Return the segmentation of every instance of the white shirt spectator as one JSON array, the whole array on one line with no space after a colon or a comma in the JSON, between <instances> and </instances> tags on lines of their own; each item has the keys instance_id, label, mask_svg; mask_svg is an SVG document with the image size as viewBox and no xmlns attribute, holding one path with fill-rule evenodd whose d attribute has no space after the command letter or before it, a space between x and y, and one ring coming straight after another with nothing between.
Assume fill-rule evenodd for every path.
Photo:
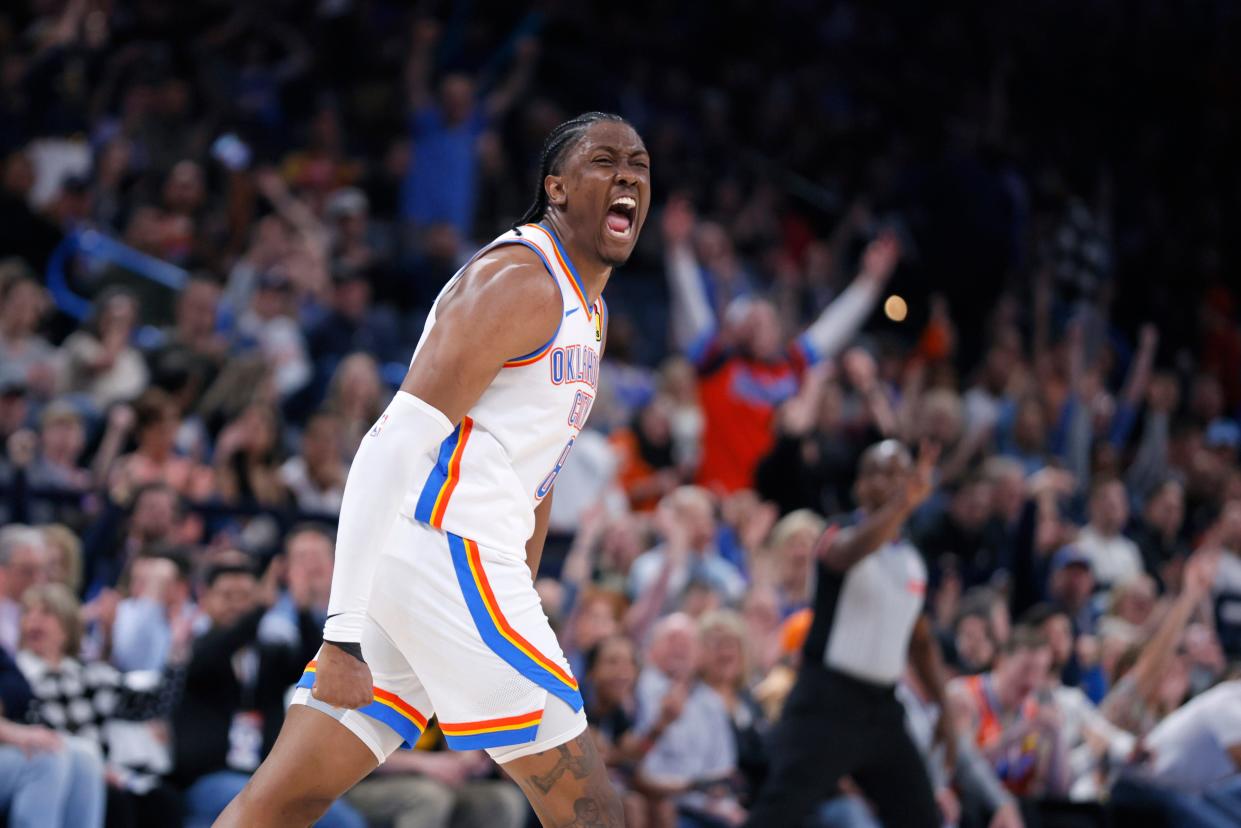
<instances>
[{"instance_id":1,"label":"white shirt spectator","mask_svg":"<svg viewBox=\"0 0 1241 828\"><path fill-rule=\"evenodd\" d=\"M1123 535L1105 536L1099 533L1093 526L1087 525L1079 534L1075 544L1090 560L1093 573L1098 584L1102 586L1110 586L1142 574L1144 569L1140 551L1134 542Z\"/></svg>"},{"instance_id":2,"label":"white shirt spectator","mask_svg":"<svg viewBox=\"0 0 1241 828\"><path fill-rule=\"evenodd\" d=\"M1166 718L1147 736L1146 743L1152 755L1148 765L1151 780L1164 787L1190 794L1197 793L1224 779L1237 776L1241 770L1228 751L1241 748L1241 681L1230 681L1219 685L1195 698Z\"/></svg>"},{"instance_id":3,"label":"white shirt spectator","mask_svg":"<svg viewBox=\"0 0 1241 828\"><path fill-rule=\"evenodd\" d=\"M646 776L659 783L674 785L692 785L699 782L724 779L736 769L736 748L728 714L720 697L703 683L697 682L687 697L681 715L664 730L659 739L642 761L641 769ZM641 672L636 687L637 711L636 732L643 733L650 729L659 716L661 702L671 686L671 680L657 669L648 667Z\"/></svg>"},{"instance_id":4,"label":"white shirt spectator","mask_svg":"<svg viewBox=\"0 0 1241 828\"><path fill-rule=\"evenodd\" d=\"M667 598L663 610L670 611L678 605L683 592L692 581L700 581L707 584L727 602L736 603L743 597L746 587L745 578L735 565L722 557L713 544L706 549L691 553L687 566L681 567L671 573L668 581ZM635 560L630 572L629 587L630 597L636 599L655 584L665 564L666 555L662 544L641 555Z\"/></svg>"}]
</instances>

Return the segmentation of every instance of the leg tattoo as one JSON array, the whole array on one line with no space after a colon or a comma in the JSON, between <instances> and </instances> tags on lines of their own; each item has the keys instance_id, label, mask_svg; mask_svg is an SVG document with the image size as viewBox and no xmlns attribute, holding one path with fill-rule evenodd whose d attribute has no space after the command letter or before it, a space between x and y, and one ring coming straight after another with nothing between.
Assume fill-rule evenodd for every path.
<instances>
[{"instance_id":1,"label":"leg tattoo","mask_svg":"<svg viewBox=\"0 0 1241 828\"><path fill-rule=\"evenodd\" d=\"M604 765L595 748L591 734L587 732L564 744L540 754L521 759L505 767L522 788L545 828L622 828L624 820L620 799L613 787Z\"/></svg>"},{"instance_id":2,"label":"leg tattoo","mask_svg":"<svg viewBox=\"0 0 1241 828\"><path fill-rule=\"evenodd\" d=\"M570 771L575 779L583 779L589 774L590 770L583 756L575 756L570 753L569 746L565 744L556 748L558 755L557 762L549 772L541 775L536 774L531 777L531 781L544 793L548 793L566 771Z\"/></svg>"}]
</instances>

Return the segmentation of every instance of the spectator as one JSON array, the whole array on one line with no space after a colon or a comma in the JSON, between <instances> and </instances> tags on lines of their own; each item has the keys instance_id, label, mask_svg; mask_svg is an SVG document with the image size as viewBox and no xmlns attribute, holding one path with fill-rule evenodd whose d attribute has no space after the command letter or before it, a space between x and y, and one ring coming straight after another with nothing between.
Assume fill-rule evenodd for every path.
<instances>
[{"instance_id":1,"label":"spectator","mask_svg":"<svg viewBox=\"0 0 1241 828\"><path fill-rule=\"evenodd\" d=\"M1188 828L1207 828L1235 824L1241 813L1241 682L1231 681L1220 684L1173 713L1150 733L1146 740L1147 752L1144 759L1116 789L1116 797L1122 801L1151 806L1169 823Z\"/></svg>"},{"instance_id":2,"label":"spectator","mask_svg":"<svg viewBox=\"0 0 1241 828\"><path fill-rule=\"evenodd\" d=\"M87 597L95 596L101 589L109 588L118 582L120 574L131 561L145 552L155 551L176 543L183 514L183 504L175 491L163 483L150 483L139 488L134 493L128 510L114 503L110 504L102 519L91 529L85 541L85 565L87 573Z\"/></svg>"},{"instance_id":3,"label":"spectator","mask_svg":"<svg viewBox=\"0 0 1241 828\"><path fill-rule=\"evenodd\" d=\"M332 377L324 410L339 417L343 425L343 436L342 443L346 460L351 460L362 437L372 426L382 411L381 398L383 392L378 367L372 357L364 353L354 353L342 360Z\"/></svg>"},{"instance_id":4,"label":"spectator","mask_svg":"<svg viewBox=\"0 0 1241 828\"><path fill-rule=\"evenodd\" d=\"M39 527L49 553L48 570L48 582L64 584L74 595L79 594L83 585L83 569L82 544L76 533L62 524L51 524Z\"/></svg>"},{"instance_id":5,"label":"spectator","mask_svg":"<svg viewBox=\"0 0 1241 828\"><path fill-rule=\"evenodd\" d=\"M81 491L89 488L91 482L89 472L79 463L85 447L86 435L82 417L75 408L65 402L53 402L44 408L39 417L39 456L29 471L31 486Z\"/></svg>"},{"instance_id":6,"label":"spectator","mask_svg":"<svg viewBox=\"0 0 1241 828\"><path fill-rule=\"evenodd\" d=\"M141 555L132 561L128 575L127 594L117 605L111 640L111 663L122 672L142 670L160 671L173 662L184 662L192 627L199 613L190 596L190 561L183 552L170 551L162 553Z\"/></svg>"},{"instance_id":7,"label":"spectator","mask_svg":"<svg viewBox=\"0 0 1241 828\"><path fill-rule=\"evenodd\" d=\"M218 310L221 303L222 290L216 279L206 274L196 273L188 280L176 300L173 326L164 331L161 345L147 353L148 368L156 382L175 376L180 376L185 389L181 407L187 408L201 396L215 379L227 355L228 342L220 331Z\"/></svg>"},{"instance_id":8,"label":"spectator","mask_svg":"<svg viewBox=\"0 0 1241 828\"><path fill-rule=\"evenodd\" d=\"M47 545L41 533L36 529L19 525L10 525L0 529L0 587L3 591L0 600L0 645L10 656L17 653L21 635L22 597L30 587L45 584L48 580L50 563Z\"/></svg>"},{"instance_id":9,"label":"spectator","mask_svg":"<svg viewBox=\"0 0 1241 828\"><path fill-rule=\"evenodd\" d=\"M1187 564L1183 588L1143 646L1133 646L1117 666L1112 688L1100 706L1105 715L1118 726L1140 737L1150 732L1157 723L1183 702L1188 688L1188 668L1182 653L1178 652L1187 625L1209 591L1219 563L1219 551L1205 549L1196 553Z\"/></svg>"},{"instance_id":10,"label":"spectator","mask_svg":"<svg viewBox=\"0 0 1241 828\"><path fill-rule=\"evenodd\" d=\"M300 453L289 458L280 468L280 480L291 495L298 509L303 512L322 515L334 515L339 513L347 471L344 460L342 423L337 416L323 411L310 416L302 432Z\"/></svg>"},{"instance_id":11,"label":"spectator","mask_svg":"<svg viewBox=\"0 0 1241 828\"><path fill-rule=\"evenodd\" d=\"M1128 624L1139 630L1147 626L1156 605L1158 590L1154 579L1150 575L1142 574L1117 583L1111 590L1108 613L1112 618Z\"/></svg>"},{"instance_id":12,"label":"spectator","mask_svg":"<svg viewBox=\"0 0 1241 828\"><path fill-rule=\"evenodd\" d=\"M751 486L758 462L772 448L771 428L775 407L796 393L806 366L832 357L843 348L864 321L899 259L899 246L894 236L884 236L867 249L858 278L785 353L778 315L772 305L762 300L734 306L722 327L718 327L690 241L696 224L690 207L682 202L673 202L665 212L664 230L678 346L697 363L705 424L699 483L728 492Z\"/></svg>"},{"instance_id":13,"label":"spectator","mask_svg":"<svg viewBox=\"0 0 1241 828\"><path fill-rule=\"evenodd\" d=\"M1048 593L1051 602L1066 613L1072 622L1074 635L1092 634L1095 630L1098 615L1091 601L1095 585L1095 580L1090 560L1075 544L1061 548L1053 555Z\"/></svg>"},{"instance_id":14,"label":"spectator","mask_svg":"<svg viewBox=\"0 0 1241 828\"><path fill-rule=\"evenodd\" d=\"M220 496L226 503L276 507L283 505L287 498L287 491L281 476L278 454L280 447L280 434L277 414L271 407L258 403L249 406L221 432L216 445L215 470Z\"/></svg>"},{"instance_id":15,"label":"spectator","mask_svg":"<svg viewBox=\"0 0 1241 828\"><path fill-rule=\"evenodd\" d=\"M683 487L669 494L661 504L657 519L665 540L635 560L629 576L629 595L649 597L657 591L662 595L661 610L670 610L678 605L687 587L697 579L718 590L729 603L739 601L745 589L745 580L735 566L722 558L715 543L716 527L711 496L703 488Z\"/></svg>"},{"instance_id":16,"label":"spectator","mask_svg":"<svg viewBox=\"0 0 1241 828\"><path fill-rule=\"evenodd\" d=\"M992 672L955 679L949 685L950 698L957 715L956 720L961 731L989 760L996 775L1009 791L1019 797L1063 797L1069 786L1066 747L1060 731L1062 716L1052 695L1036 693L1043 687L1052 664L1052 655L1045 638L1035 630L1018 627L1002 651Z\"/></svg>"},{"instance_id":17,"label":"spectator","mask_svg":"<svg viewBox=\"0 0 1241 828\"><path fill-rule=\"evenodd\" d=\"M1098 587L1106 587L1143 573L1143 560L1137 545L1122 533L1129 519L1128 497L1122 482L1115 479L1106 479L1096 483L1090 495L1090 521L1082 530L1075 545L1089 560Z\"/></svg>"},{"instance_id":18,"label":"spectator","mask_svg":"<svg viewBox=\"0 0 1241 828\"><path fill-rule=\"evenodd\" d=\"M319 627L305 605L297 606L300 647L292 647L287 643L264 643L258 640L258 626L275 598L274 571L270 571L261 585L251 569L243 565L218 565L207 572L201 605L210 626L194 641L186 672L184 693L173 715L175 779L184 787L188 827L210 824L245 785L251 773L270 750L283 720L284 695L319 647ZM317 824L325 827L344 826L361 828L362 821L347 804L337 801Z\"/></svg>"},{"instance_id":19,"label":"spectator","mask_svg":"<svg viewBox=\"0 0 1241 828\"><path fill-rule=\"evenodd\" d=\"M985 602L971 601L964 602L954 621L952 633L952 651L955 655L953 665L961 675L976 675L990 670L994 662L998 648L992 633L989 607Z\"/></svg>"},{"instance_id":20,"label":"spectator","mask_svg":"<svg viewBox=\"0 0 1241 828\"><path fill-rule=\"evenodd\" d=\"M281 265L259 274L249 306L237 322L237 329L243 344L257 350L271 370L275 391L280 398L286 398L301 390L311 379L313 371L303 336L296 318L293 305L294 289L290 274Z\"/></svg>"},{"instance_id":21,"label":"spectator","mask_svg":"<svg viewBox=\"0 0 1241 828\"><path fill-rule=\"evenodd\" d=\"M471 238L473 232L478 140L489 124L499 121L522 93L529 81L537 54L537 42L527 37L515 44L515 62L507 78L486 96L477 96L473 78L461 72L447 73L440 81L438 102L433 101L430 90L433 51L439 39L440 29L434 21L423 19L414 23L405 71L406 89L409 105L413 158L402 192L402 217L422 228L441 223L453 227L459 240Z\"/></svg>"},{"instance_id":22,"label":"spectator","mask_svg":"<svg viewBox=\"0 0 1241 828\"><path fill-rule=\"evenodd\" d=\"M1110 722L1096 707L1094 702L1078 687L1067 686L1061 677L1065 674L1070 658L1076 655L1068 617L1050 605L1043 604L1033 607L1022 616L1021 625L1040 632L1048 642L1053 658L1047 686L1062 717L1061 735L1067 752L1071 784L1069 799L1081 802L1098 801L1110 785L1109 770L1128 761L1136 746L1136 739Z\"/></svg>"},{"instance_id":23,"label":"spectator","mask_svg":"<svg viewBox=\"0 0 1241 828\"><path fill-rule=\"evenodd\" d=\"M745 783L738 796L744 804L748 802L761 785L767 770L767 753L765 745L767 722L761 708L749 691L750 666L746 646L745 626L740 616L731 611L723 610L706 614L699 621L702 656L701 678L720 698L729 717L736 748L737 769Z\"/></svg>"},{"instance_id":24,"label":"spectator","mask_svg":"<svg viewBox=\"0 0 1241 828\"><path fill-rule=\"evenodd\" d=\"M967 739L959 738L956 747L956 762L951 767L946 760L946 752L936 737L942 712L913 669L908 671L896 689L897 696L905 710L906 725L926 764L935 792L936 802L946 824L967 824L971 817L977 815L977 822L996 828L1022 825L1016 799L1000 785L987 761ZM820 818L832 812L828 809L844 797L839 797L820 812Z\"/></svg>"},{"instance_id":25,"label":"spectator","mask_svg":"<svg viewBox=\"0 0 1241 828\"><path fill-rule=\"evenodd\" d=\"M971 475L949 487L949 502L946 510L932 517L917 535L917 544L932 568L938 568L939 560L948 555L956 557L966 587L987 582L1005 563L1001 558L1005 543L1002 526L992 519L992 485L981 476Z\"/></svg>"},{"instance_id":26,"label":"spectator","mask_svg":"<svg viewBox=\"0 0 1241 828\"><path fill-rule=\"evenodd\" d=\"M771 580L778 592L780 604L779 612L782 618L811 605L814 592L814 546L826 526L825 521L818 515L808 510L797 510L786 515L773 527L767 541L767 554Z\"/></svg>"},{"instance_id":27,"label":"spectator","mask_svg":"<svg viewBox=\"0 0 1241 828\"><path fill-rule=\"evenodd\" d=\"M145 361L138 350L131 344L139 318L138 301L131 293L118 289L101 295L95 302L95 311L84 329L71 334L62 347L66 357L64 387L69 392L83 395L96 411L102 411L112 404L134 400L146 387L149 377Z\"/></svg>"},{"instance_id":28,"label":"spectator","mask_svg":"<svg viewBox=\"0 0 1241 828\"><path fill-rule=\"evenodd\" d=\"M1234 658L1241 656L1241 617L1236 614L1241 605L1241 498L1231 498L1224 504L1217 526L1215 540L1222 550L1219 561L1218 572L1211 589L1216 605L1216 625L1226 651Z\"/></svg>"},{"instance_id":29,"label":"spectator","mask_svg":"<svg viewBox=\"0 0 1241 828\"><path fill-rule=\"evenodd\" d=\"M215 494L216 479L212 469L176 453L175 442L180 416L174 400L161 389L149 389L134 403L132 416L137 442L136 450L117 459L108 476L110 488L124 499L126 494L146 485L158 483L168 486L179 495L197 501L207 500ZM127 416L118 420L117 428L127 431Z\"/></svg>"},{"instance_id":30,"label":"spectator","mask_svg":"<svg viewBox=\"0 0 1241 828\"><path fill-rule=\"evenodd\" d=\"M7 824L13 828L101 828L104 823L104 791L103 768L97 750L85 743L65 738L44 725L19 723L25 716L32 700L31 689L7 651L0 650L0 700L5 715L0 720L0 812L7 813Z\"/></svg>"},{"instance_id":31,"label":"spectator","mask_svg":"<svg viewBox=\"0 0 1241 828\"><path fill-rule=\"evenodd\" d=\"M302 611L307 611L320 627L326 621L328 601L334 562L334 536L326 526L307 522L292 528L286 536L283 556L271 565L280 567L277 572L283 571L284 588L259 626L259 639L264 642L284 642L293 647L309 647L313 642L302 641L298 618Z\"/></svg>"},{"instance_id":32,"label":"spectator","mask_svg":"<svg viewBox=\"0 0 1241 828\"><path fill-rule=\"evenodd\" d=\"M59 370L56 350L37 332L42 319L51 308L45 290L21 260L8 259L4 262L5 269L0 279L0 361L11 374L9 381L30 389L38 399L49 399L57 389Z\"/></svg>"},{"instance_id":33,"label":"spectator","mask_svg":"<svg viewBox=\"0 0 1241 828\"><path fill-rule=\"evenodd\" d=\"M1047 446L1048 436L1047 416L1042 399L1035 395L1028 395L1017 401L1010 434L1001 434L1000 442L1000 454L1014 459L1021 463L1027 476L1041 470L1047 465L1048 457Z\"/></svg>"},{"instance_id":34,"label":"spectator","mask_svg":"<svg viewBox=\"0 0 1241 828\"><path fill-rule=\"evenodd\" d=\"M730 717L718 694L697 678L701 658L699 636L695 623L685 615L674 614L662 619L653 631L645 665L638 678L637 692L638 712L636 730L654 744L639 765L639 786L651 793L657 804L654 809L664 821L649 824L669 826L668 810L675 810L687 825L714 825L713 819L730 822L741 814L740 807L727 782L736 769L735 740L731 737Z\"/></svg>"},{"instance_id":35,"label":"spectator","mask_svg":"<svg viewBox=\"0 0 1241 828\"><path fill-rule=\"evenodd\" d=\"M59 732L91 744L105 758L110 824L136 827L151 824L180 826L180 803L161 778L170 768L166 739L161 739L149 722L165 715L169 706L171 682L167 677L125 676L104 662L77 661L83 632L78 602L62 584L48 584L32 587L23 598L22 649L16 660L35 697L28 717ZM127 728L129 722L142 723Z\"/></svg>"},{"instance_id":36,"label":"spectator","mask_svg":"<svg viewBox=\"0 0 1241 828\"><path fill-rule=\"evenodd\" d=\"M408 355L401 350L404 342L400 335L397 320L389 308L372 306L372 290L365 271L360 264L338 264L332 275L332 289L327 312L312 325L307 336L309 351L316 363L320 375L326 380L339 362L350 353L360 352L370 354L381 360L403 359Z\"/></svg>"},{"instance_id":37,"label":"spectator","mask_svg":"<svg viewBox=\"0 0 1241 828\"><path fill-rule=\"evenodd\" d=\"M618 634L622 628L622 622L628 603L622 594L595 587L589 586L577 596L562 635L566 657L575 674L585 674L585 663L590 653L604 640Z\"/></svg>"},{"instance_id":38,"label":"spectator","mask_svg":"<svg viewBox=\"0 0 1241 828\"><path fill-rule=\"evenodd\" d=\"M587 678L583 686L589 725L601 755L610 770L613 782L622 790L627 825L638 827L646 824L647 813L646 800L633 788L635 767L654 743L648 738L639 737L634 730L636 707L635 691L638 674L637 654L632 640L622 635L615 635L600 641L587 655L583 675Z\"/></svg>"},{"instance_id":39,"label":"spectator","mask_svg":"<svg viewBox=\"0 0 1241 828\"><path fill-rule=\"evenodd\" d=\"M1180 536L1185 514L1184 487L1178 480L1169 479L1164 481L1147 495L1141 518L1130 533L1141 554L1145 571L1154 577L1161 586L1167 583L1168 567L1187 556L1187 549Z\"/></svg>"},{"instance_id":40,"label":"spectator","mask_svg":"<svg viewBox=\"0 0 1241 828\"><path fill-rule=\"evenodd\" d=\"M672 410L669 400L656 396L638 411L629 427L617 430L609 437L613 447L621 458L618 473L618 481L628 497L630 508L638 512L651 512L661 499L682 483L682 476L676 465L671 427Z\"/></svg>"}]
</instances>

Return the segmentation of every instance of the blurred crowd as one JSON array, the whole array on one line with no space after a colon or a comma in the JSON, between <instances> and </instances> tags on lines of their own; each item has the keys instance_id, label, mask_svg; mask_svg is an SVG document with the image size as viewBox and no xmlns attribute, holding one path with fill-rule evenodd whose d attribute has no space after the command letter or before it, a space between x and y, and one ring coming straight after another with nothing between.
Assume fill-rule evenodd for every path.
<instances>
[{"instance_id":1,"label":"blurred crowd","mask_svg":"<svg viewBox=\"0 0 1241 828\"><path fill-rule=\"evenodd\" d=\"M1226 3L1173 12L1158 4L968 4L956 15L849 2L600 7L550 2L533 11L460 3L411 10L400 2L159 3L154 0L31 0L0 12L0 791L10 826L207 825L244 783L278 733L288 690L317 648L331 580L334 525L352 453L402 377L431 298L479 245L504 230L527 206L543 136L579 109L613 109L631 120L652 150L655 202L634 258L609 284L610 327L599 400L558 485L538 590L576 675L631 827L739 825L769 766L764 740L796 675L816 585L816 541L852 509L859 456L881 438L941 447L935 493L906 529L928 565L927 610L952 675L943 712L913 676L900 689L948 826L1179 825L1234 825L1241 821L1241 326L1235 277L1236 159L1227 138L1238 117L1237 12ZM529 817L520 793L482 753L451 753L434 727L331 809L321 826L525 826ZM983 759L980 784L963 785L929 738L942 714ZM848 782L823 794L822 826L871 826L868 805Z\"/></svg>"}]
</instances>

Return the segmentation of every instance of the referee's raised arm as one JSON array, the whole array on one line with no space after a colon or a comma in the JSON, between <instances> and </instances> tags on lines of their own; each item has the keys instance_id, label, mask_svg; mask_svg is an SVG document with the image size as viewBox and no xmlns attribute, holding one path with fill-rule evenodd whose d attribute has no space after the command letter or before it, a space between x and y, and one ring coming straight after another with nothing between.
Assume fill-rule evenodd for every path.
<instances>
[{"instance_id":1,"label":"referee's raised arm","mask_svg":"<svg viewBox=\"0 0 1241 828\"><path fill-rule=\"evenodd\" d=\"M819 541L817 553L826 567L837 572L845 572L889 541L897 538L904 523L933 490L935 466L940 452L939 445L926 441L920 445L916 466L903 445L896 440L886 440L868 448L861 459L857 487L858 503L876 503L857 524L843 529L829 528Z\"/></svg>"}]
</instances>

